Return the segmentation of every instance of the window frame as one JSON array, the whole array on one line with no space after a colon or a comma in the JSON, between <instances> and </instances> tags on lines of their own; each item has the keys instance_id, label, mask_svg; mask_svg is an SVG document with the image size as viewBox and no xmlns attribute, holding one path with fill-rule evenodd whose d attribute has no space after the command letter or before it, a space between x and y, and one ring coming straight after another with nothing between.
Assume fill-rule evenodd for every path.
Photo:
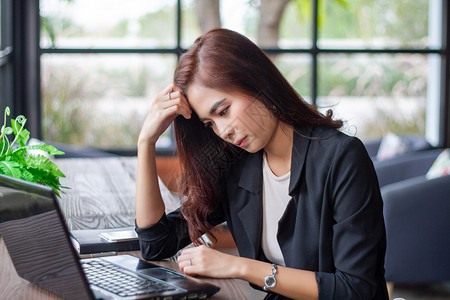
<instances>
[{"instance_id":1,"label":"window frame","mask_svg":"<svg viewBox=\"0 0 450 300\"><path fill-rule=\"evenodd\" d=\"M31 0L14 0L14 18L13 22L15 41L13 49L27 49L14 52L15 75L14 104L16 110L27 115L29 122L30 131L40 138L42 133L41 124L40 56L44 54L75 54L84 53L107 54L174 54L179 58L186 49L182 48L182 0L176 0L176 46L172 48L128 49L97 49L40 48L39 42L40 28L39 1ZM318 0L312 0L312 43L310 48L262 48L267 54L283 54L287 53L308 54L311 58L311 101L315 106L318 96L318 57L322 54L352 54L356 53L369 54L419 54L423 55L434 54L441 58L440 87L440 110L439 141L437 147L450 147L450 112L449 91L450 53L448 45L450 35L450 31L448 19L450 6L447 1L442 1L442 21L441 28L442 36L441 47L433 49L429 48L418 49L408 48L368 49L353 49L319 48L318 43L318 4ZM136 149L125 150L121 149L111 149L111 152L124 155L136 155ZM173 154L174 149L158 149L158 154ZM1 0L2 4L12 0ZM23 78L19 74L26 74ZM17 82L22 80L23 84Z\"/></svg>"}]
</instances>

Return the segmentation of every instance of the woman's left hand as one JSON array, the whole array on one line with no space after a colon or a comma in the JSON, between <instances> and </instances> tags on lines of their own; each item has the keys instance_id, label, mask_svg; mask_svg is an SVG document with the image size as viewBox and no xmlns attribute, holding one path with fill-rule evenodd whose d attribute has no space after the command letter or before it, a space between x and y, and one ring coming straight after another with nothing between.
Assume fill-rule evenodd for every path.
<instances>
[{"instance_id":1,"label":"woman's left hand","mask_svg":"<svg viewBox=\"0 0 450 300\"><path fill-rule=\"evenodd\" d=\"M221 252L203 245L185 249L178 258L178 262L180 269L189 275L199 275L217 278L238 278L239 265L238 263L239 257Z\"/></svg>"}]
</instances>

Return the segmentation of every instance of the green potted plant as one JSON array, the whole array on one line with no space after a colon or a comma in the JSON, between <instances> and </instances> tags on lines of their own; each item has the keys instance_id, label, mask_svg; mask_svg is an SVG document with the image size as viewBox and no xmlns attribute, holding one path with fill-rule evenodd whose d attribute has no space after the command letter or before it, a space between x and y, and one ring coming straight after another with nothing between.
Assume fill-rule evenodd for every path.
<instances>
[{"instance_id":1,"label":"green potted plant","mask_svg":"<svg viewBox=\"0 0 450 300\"><path fill-rule=\"evenodd\" d=\"M66 154L53 146L43 143L36 145L27 145L30 138L30 132L25 127L27 119L22 115L17 116L15 119L11 118L10 122L10 126L6 126L7 118L10 114L10 109L6 106L4 114L4 120L0 135L0 173L9 176L49 186L53 189L56 195L60 196L61 188L66 188L61 185L60 178L66 175L47 156L60 155Z\"/></svg>"}]
</instances>

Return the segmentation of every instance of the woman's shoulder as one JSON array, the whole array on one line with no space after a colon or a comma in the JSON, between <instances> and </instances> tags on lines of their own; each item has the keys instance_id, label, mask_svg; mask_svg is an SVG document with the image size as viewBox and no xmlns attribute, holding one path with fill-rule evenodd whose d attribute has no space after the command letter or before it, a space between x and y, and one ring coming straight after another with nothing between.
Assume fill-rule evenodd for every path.
<instances>
[{"instance_id":1,"label":"woman's shoulder","mask_svg":"<svg viewBox=\"0 0 450 300\"><path fill-rule=\"evenodd\" d=\"M311 136L312 140L322 143L329 144L333 143L337 145L358 144L362 144L361 140L357 137L346 133L338 129L323 126L319 126L312 129Z\"/></svg>"},{"instance_id":2,"label":"woman's shoulder","mask_svg":"<svg viewBox=\"0 0 450 300\"><path fill-rule=\"evenodd\" d=\"M346 152L353 152L360 153L365 155L366 151L365 147L361 140L358 137L346 134L340 130L334 128L322 126L318 126L310 129L310 133L309 138L302 138L307 140L309 144L309 148L308 152L312 151L313 152L323 156L328 154L333 156L345 153Z\"/></svg>"}]
</instances>

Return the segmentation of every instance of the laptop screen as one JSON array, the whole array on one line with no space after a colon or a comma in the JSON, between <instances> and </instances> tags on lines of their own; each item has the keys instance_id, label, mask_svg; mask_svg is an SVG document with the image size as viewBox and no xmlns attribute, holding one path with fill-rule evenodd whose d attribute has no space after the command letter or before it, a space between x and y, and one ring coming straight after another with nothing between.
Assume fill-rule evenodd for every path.
<instances>
[{"instance_id":1,"label":"laptop screen","mask_svg":"<svg viewBox=\"0 0 450 300\"><path fill-rule=\"evenodd\" d=\"M0 232L3 238L18 275L35 284L67 299L92 299L93 297L82 271L75 252L70 241L69 236L55 197L50 188L5 176L0 175Z\"/></svg>"}]
</instances>

